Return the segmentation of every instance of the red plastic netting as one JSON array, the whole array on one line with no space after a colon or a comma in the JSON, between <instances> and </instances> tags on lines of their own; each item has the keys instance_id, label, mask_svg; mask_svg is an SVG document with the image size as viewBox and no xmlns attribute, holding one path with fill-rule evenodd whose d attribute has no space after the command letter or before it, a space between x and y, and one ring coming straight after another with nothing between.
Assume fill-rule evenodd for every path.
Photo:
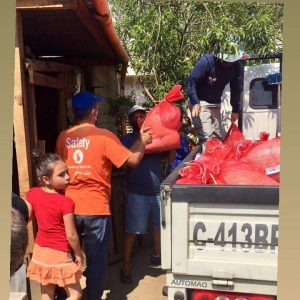
<instances>
[{"instance_id":1,"label":"red plastic netting","mask_svg":"<svg viewBox=\"0 0 300 300\"><path fill-rule=\"evenodd\" d=\"M220 171L214 179L216 180L208 183L219 184L242 185L278 185L278 182L267 176L264 169L236 160L229 160L223 162L220 166Z\"/></svg>"},{"instance_id":2,"label":"red plastic netting","mask_svg":"<svg viewBox=\"0 0 300 300\"><path fill-rule=\"evenodd\" d=\"M279 182L280 168L280 138L272 138L274 139L263 141L258 143L252 148L242 154L240 161L245 162L252 165L252 166L259 167L265 170L268 175Z\"/></svg>"},{"instance_id":3,"label":"red plastic netting","mask_svg":"<svg viewBox=\"0 0 300 300\"><path fill-rule=\"evenodd\" d=\"M207 140L205 147L205 152L201 155L199 159L190 162L183 168L179 172L179 179L175 182L178 184L222 184L245 185L278 185L280 172L280 138L276 138L268 140L269 134L265 132L261 133L261 141L256 141L246 140L241 132L235 124L231 124L223 143L219 140L214 138Z\"/></svg>"}]
</instances>

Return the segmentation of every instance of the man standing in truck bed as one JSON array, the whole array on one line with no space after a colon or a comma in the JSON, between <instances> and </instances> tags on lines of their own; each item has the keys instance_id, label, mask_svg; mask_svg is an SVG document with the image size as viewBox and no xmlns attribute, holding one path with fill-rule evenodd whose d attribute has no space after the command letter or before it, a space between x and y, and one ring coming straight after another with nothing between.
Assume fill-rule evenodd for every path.
<instances>
[{"instance_id":1,"label":"man standing in truck bed","mask_svg":"<svg viewBox=\"0 0 300 300\"><path fill-rule=\"evenodd\" d=\"M220 110L221 106L221 98L226 85L230 83L230 103L232 107L231 122L238 120L239 114L239 108L242 91L242 83L243 67L240 60L247 59L246 55L240 50L235 55L221 54L216 55L212 53L203 55L199 60L189 75L187 83L187 93L192 107L191 112L199 137L201 143L205 142L214 132L220 136L224 135L220 128L221 124L221 114Z\"/></svg>"}]
</instances>

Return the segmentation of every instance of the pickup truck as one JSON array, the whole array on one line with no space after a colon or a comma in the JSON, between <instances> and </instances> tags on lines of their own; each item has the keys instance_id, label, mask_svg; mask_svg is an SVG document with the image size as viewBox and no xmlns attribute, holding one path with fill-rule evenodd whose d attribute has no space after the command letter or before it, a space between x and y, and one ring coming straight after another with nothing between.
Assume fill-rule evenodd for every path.
<instances>
[{"instance_id":1,"label":"pickup truck","mask_svg":"<svg viewBox=\"0 0 300 300\"><path fill-rule=\"evenodd\" d=\"M186 158L161 184L161 231L162 269L166 270L166 285L162 293L170 300L275 300L277 292L278 225L279 209L279 186L211 185L175 184L180 169L189 161L194 159L196 155L201 154L201 146L197 146ZM267 87L262 83L266 75L279 71L279 65L269 64L261 67L262 72L258 70L258 66L254 66L255 73L249 69L245 71L244 92L242 114L240 121L241 128L246 138L257 139L259 131L268 131L271 138L280 135L280 101L279 82L276 89ZM264 103L260 103L257 98L263 99ZM251 94L253 86L257 90ZM264 88L267 95L262 95ZM270 120L265 118L270 114Z\"/></svg>"}]
</instances>

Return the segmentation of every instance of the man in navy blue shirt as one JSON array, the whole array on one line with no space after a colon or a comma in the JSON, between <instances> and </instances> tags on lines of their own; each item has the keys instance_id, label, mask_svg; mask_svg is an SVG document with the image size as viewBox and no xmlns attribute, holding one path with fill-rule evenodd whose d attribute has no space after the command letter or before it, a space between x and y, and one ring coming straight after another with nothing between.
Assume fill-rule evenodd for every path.
<instances>
[{"instance_id":1,"label":"man in navy blue shirt","mask_svg":"<svg viewBox=\"0 0 300 300\"><path fill-rule=\"evenodd\" d=\"M223 55L206 54L201 57L189 75L187 83L187 92L192 108L192 116L196 126L201 144L202 143L207 140L214 132L221 136L221 132L220 128L221 122L221 115L220 111L221 105L221 98L226 85L230 83L230 103L232 107L231 119L232 123L239 119L239 107L242 91L243 66L240 60L247 57L240 51L234 55L223 54Z\"/></svg>"},{"instance_id":2,"label":"man in navy blue shirt","mask_svg":"<svg viewBox=\"0 0 300 300\"><path fill-rule=\"evenodd\" d=\"M128 284L132 282L131 269L131 256L133 247L137 234L144 234L147 230L148 219L151 218L153 229L153 234L154 248L151 257L151 263L154 265L160 265L160 185L162 178L162 165L163 153L155 153L151 154L145 154L139 165L135 168L128 168L127 173L127 200L125 212L125 233L124 256L124 261L121 267L120 274L121 283ZM137 138L146 116L146 112L143 107L136 105L128 112L129 120L134 132L130 134L126 135L121 138L123 145L130 148Z\"/></svg>"}]
</instances>

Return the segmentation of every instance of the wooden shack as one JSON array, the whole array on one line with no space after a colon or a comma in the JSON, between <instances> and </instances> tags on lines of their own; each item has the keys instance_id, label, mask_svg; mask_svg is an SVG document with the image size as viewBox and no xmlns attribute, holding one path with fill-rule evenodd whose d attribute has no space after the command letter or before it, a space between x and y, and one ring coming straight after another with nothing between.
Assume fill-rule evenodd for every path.
<instances>
[{"instance_id":1,"label":"wooden shack","mask_svg":"<svg viewBox=\"0 0 300 300\"><path fill-rule=\"evenodd\" d=\"M72 116L69 108L72 95L80 90L87 90L106 99L101 104L99 126L115 131L114 119L109 113L109 102L124 92L124 82L128 61L128 57L121 44L115 32L107 1L97 0L90 1L82 0L16 0L16 35L15 60L14 115L13 191L23 197L30 187L35 186L31 156L32 150L37 149L54 152L56 139L60 131L70 126L72 121ZM122 205L124 198L124 173L116 172L112 178L112 206L113 232L110 248L111 261L121 258L122 253L123 232ZM33 223L29 224L30 241L28 249L28 259L32 253L35 231L35 227ZM31 286L31 299L38 299L38 286L33 292Z\"/></svg>"}]
</instances>

